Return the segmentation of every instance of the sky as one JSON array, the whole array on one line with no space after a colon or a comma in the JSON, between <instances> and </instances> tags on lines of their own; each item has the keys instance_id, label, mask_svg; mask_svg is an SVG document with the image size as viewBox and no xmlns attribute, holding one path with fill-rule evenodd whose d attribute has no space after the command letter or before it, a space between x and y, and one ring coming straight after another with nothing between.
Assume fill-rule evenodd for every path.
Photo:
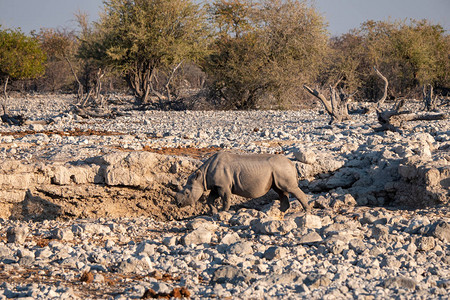
<instances>
[{"instance_id":1,"label":"sky","mask_svg":"<svg viewBox=\"0 0 450 300\"><path fill-rule=\"evenodd\" d=\"M433 23L440 23L446 31L450 31L450 0L312 0L313 5L324 15L329 25L328 29L331 35L340 35L347 32L351 29L358 28L363 21L372 20L418 19L427 19ZM0 0L0 23L3 28L16 28L20 27L22 31L28 34L33 30L39 31L40 28L68 28L75 29L77 25L74 15L77 11L86 12L89 16L91 21L96 20L103 4L103 0Z\"/></svg>"}]
</instances>

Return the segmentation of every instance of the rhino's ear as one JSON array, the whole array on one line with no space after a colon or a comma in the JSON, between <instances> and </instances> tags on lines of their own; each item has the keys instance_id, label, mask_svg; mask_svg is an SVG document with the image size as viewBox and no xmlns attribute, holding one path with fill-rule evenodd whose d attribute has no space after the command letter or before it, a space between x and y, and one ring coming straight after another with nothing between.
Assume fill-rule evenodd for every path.
<instances>
[{"instance_id":1,"label":"rhino's ear","mask_svg":"<svg viewBox=\"0 0 450 300\"><path fill-rule=\"evenodd\" d=\"M195 178L196 180L201 178L202 172L199 170L197 170L195 174Z\"/></svg>"}]
</instances>

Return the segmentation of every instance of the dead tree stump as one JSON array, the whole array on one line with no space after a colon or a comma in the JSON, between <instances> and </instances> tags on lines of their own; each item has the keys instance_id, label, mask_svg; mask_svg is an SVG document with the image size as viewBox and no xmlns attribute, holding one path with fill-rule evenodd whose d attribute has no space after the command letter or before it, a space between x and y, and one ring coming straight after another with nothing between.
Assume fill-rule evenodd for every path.
<instances>
[{"instance_id":1,"label":"dead tree stump","mask_svg":"<svg viewBox=\"0 0 450 300\"><path fill-rule=\"evenodd\" d=\"M388 81L386 77L374 67L374 69L379 77L384 81L384 90L383 95L377 103L375 108L377 113L378 120L381 126L382 127L374 128L374 130L379 131L388 131L401 132L401 130L404 126L406 122L410 121L427 120L427 121L434 120L439 120L446 119L447 115L443 113L431 113L425 114L415 113L410 111L402 110L405 104L405 100L404 99L396 103L391 109L385 110L381 110L381 105L386 100L387 94ZM432 88L431 90L430 96L432 99ZM425 86L424 88L424 96L425 94Z\"/></svg>"},{"instance_id":2,"label":"dead tree stump","mask_svg":"<svg viewBox=\"0 0 450 300\"><path fill-rule=\"evenodd\" d=\"M433 86L430 84L423 86L423 92L422 90L424 106L425 110L430 111L436 111L437 109L438 103L437 105L438 100L438 96L436 95L435 97L433 94Z\"/></svg>"},{"instance_id":3,"label":"dead tree stump","mask_svg":"<svg viewBox=\"0 0 450 300\"><path fill-rule=\"evenodd\" d=\"M378 120L381 125L381 128L375 128L375 131L392 131L397 132L403 125L405 121L404 116L411 113L408 111L401 111L406 101L402 100L395 104L392 109L381 111L383 110L377 109L376 110Z\"/></svg>"}]
</instances>

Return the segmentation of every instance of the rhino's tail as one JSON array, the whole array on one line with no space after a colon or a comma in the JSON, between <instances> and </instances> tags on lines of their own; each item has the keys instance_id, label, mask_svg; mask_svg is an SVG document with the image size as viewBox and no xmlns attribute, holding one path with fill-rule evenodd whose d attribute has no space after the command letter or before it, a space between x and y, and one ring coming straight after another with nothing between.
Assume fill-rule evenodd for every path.
<instances>
[{"instance_id":1,"label":"rhino's tail","mask_svg":"<svg viewBox=\"0 0 450 300\"><path fill-rule=\"evenodd\" d=\"M293 165L295 169L297 184L298 186L300 179L300 177L299 172L297 166L296 162L295 164L294 162Z\"/></svg>"}]
</instances>

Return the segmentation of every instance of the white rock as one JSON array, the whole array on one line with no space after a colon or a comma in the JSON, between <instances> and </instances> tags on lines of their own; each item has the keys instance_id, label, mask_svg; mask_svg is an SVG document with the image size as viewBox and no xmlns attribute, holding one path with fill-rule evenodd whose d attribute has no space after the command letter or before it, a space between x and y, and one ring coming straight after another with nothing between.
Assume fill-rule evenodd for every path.
<instances>
[{"instance_id":1,"label":"white rock","mask_svg":"<svg viewBox=\"0 0 450 300\"><path fill-rule=\"evenodd\" d=\"M196 245L206 243L210 243L212 238L212 232L203 228L200 228L188 233L182 237L182 241L183 245L188 246Z\"/></svg>"},{"instance_id":2,"label":"white rock","mask_svg":"<svg viewBox=\"0 0 450 300\"><path fill-rule=\"evenodd\" d=\"M293 153L296 159L301 162L307 164L314 164L316 161L316 155L313 151L309 150L305 150L299 149Z\"/></svg>"},{"instance_id":3,"label":"white rock","mask_svg":"<svg viewBox=\"0 0 450 300\"><path fill-rule=\"evenodd\" d=\"M319 242L323 240L321 236L317 233L313 231L300 237L299 242L301 244L306 244Z\"/></svg>"},{"instance_id":4,"label":"white rock","mask_svg":"<svg viewBox=\"0 0 450 300\"><path fill-rule=\"evenodd\" d=\"M139 244L138 245L135 252L137 256L138 255L153 256L155 253L155 249L158 247L154 244L153 244L149 241L144 241Z\"/></svg>"},{"instance_id":5,"label":"white rock","mask_svg":"<svg viewBox=\"0 0 450 300\"><path fill-rule=\"evenodd\" d=\"M253 254L253 252L254 252L252 247L253 245L253 243L248 241L243 241L245 242L239 242L235 243L229 247L227 253L233 254L239 256L243 256L249 254Z\"/></svg>"},{"instance_id":6,"label":"white rock","mask_svg":"<svg viewBox=\"0 0 450 300\"><path fill-rule=\"evenodd\" d=\"M228 245L229 245L233 244L237 242L241 239L237 233L233 232L234 233L228 233L222 238L220 242L223 244Z\"/></svg>"},{"instance_id":7,"label":"white rock","mask_svg":"<svg viewBox=\"0 0 450 300\"><path fill-rule=\"evenodd\" d=\"M6 235L8 243L12 243L23 244L28 236L29 230L27 226L16 226L14 227L9 227L7 231L7 235Z\"/></svg>"},{"instance_id":8,"label":"white rock","mask_svg":"<svg viewBox=\"0 0 450 300\"><path fill-rule=\"evenodd\" d=\"M252 229L256 232L266 234L279 234L283 235L298 227L297 226L294 220L280 220L269 218L265 218L263 219L259 219L252 223Z\"/></svg>"},{"instance_id":9,"label":"white rock","mask_svg":"<svg viewBox=\"0 0 450 300\"><path fill-rule=\"evenodd\" d=\"M84 232L90 233L93 234L108 234L112 231L111 230L108 226L100 225L102 224L89 223L85 223L87 224L82 224L80 225ZM73 227L72 230L73 231L74 231Z\"/></svg>"},{"instance_id":10,"label":"white rock","mask_svg":"<svg viewBox=\"0 0 450 300\"><path fill-rule=\"evenodd\" d=\"M299 228L308 228L312 229L317 228L321 228L322 226L321 218L318 216L310 214L306 214L303 216L299 217L295 220Z\"/></svg>"},{"instance_id":11,"label":"white rock","mask_svg":"<svg viewBox=\"0 0 450 300\"><path fill-rule=\"evenodd\" d=\"M269 260L277 259L281 259L285 257L288 253L288 250L283 247L274 246L269 248L264 252L264 257Z\"/></svg>"}]
</instances>

